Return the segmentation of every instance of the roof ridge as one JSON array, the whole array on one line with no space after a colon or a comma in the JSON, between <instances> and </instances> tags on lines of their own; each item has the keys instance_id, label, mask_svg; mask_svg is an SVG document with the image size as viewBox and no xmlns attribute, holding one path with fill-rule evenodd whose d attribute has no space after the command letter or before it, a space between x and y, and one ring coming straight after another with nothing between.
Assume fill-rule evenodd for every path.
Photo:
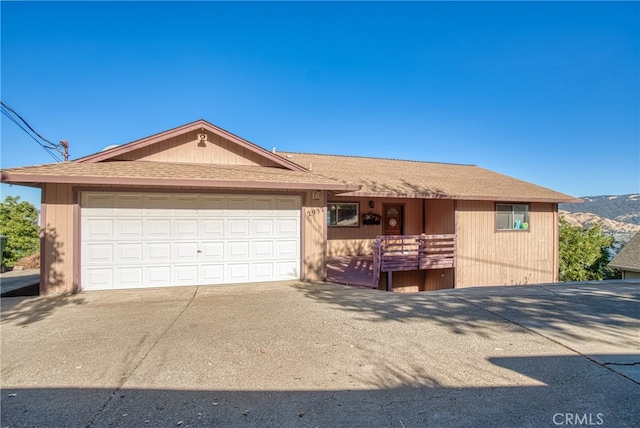
<instances>
[{"instance_id":1,"label":"roof ridge","mask_svg":"<svg viewBox=\"0 0 640 428\"><path fill-rule=\"evenodd\" d=\"M397 161L417 163L423 163L438 164L447 165L462 166L466 166L479 167L475 164L468 164L448 162L429 161L408 159L392 158L373 156L347 155L315 153L303 152L279 151L275 153L277 154L284 155L289 154L293 155L297 154L302 155L323 156L330 157L338 157L360 159L369 159L382 160Z\"/></svg>"}]
</instances>

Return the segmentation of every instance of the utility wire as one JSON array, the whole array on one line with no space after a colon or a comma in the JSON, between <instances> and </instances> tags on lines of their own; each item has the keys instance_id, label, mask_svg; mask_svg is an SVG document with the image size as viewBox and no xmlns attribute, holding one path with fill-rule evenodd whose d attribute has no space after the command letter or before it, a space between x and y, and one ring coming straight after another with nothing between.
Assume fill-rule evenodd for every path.
<instances>
[{"instance_id":1,"label":"utility wire","mask_svg":"<svg viewBox=\"0 0 640 428\"><path fill-rule=\"evenodd\" d=\"M57 162L61 162L63 160L58 155L64 155L64 150L63 146L53 143L42 136L21 116L14 110L3 102L0 100L1 109L2 113L27 134L38 144Z\"/></svg>"}]
</instances>

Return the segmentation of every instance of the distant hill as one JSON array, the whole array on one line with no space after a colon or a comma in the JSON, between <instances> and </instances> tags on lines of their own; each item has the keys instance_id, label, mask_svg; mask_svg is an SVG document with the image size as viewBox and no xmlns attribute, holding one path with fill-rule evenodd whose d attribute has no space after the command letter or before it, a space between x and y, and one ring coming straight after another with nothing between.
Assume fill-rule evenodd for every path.
<instances>
[{"instance_id":1,"label":"distant hill","mask_svg":"<svg viewBox=\"0 0 640 428\"><path fill-rule=\"evenodd\" d=\"M565 211L572 213L577 212L592 213L603 218L640 225L640 194L629 194L627 195L614 195L586 196L579 198L584 200L584 203L568 204L559 204L559 209Z\"/></svg>"},{"instance_id":2,"label":"distant hill","mask_svg":"<svg viewBox=\"0 0 640 428\"><path fill-rule=\"evenodd\" d=\"M640 232L640 195L636 194L631 194L627 195L611 195L591 196L581 197L584 203L568 204L559 204L559 214L569 221L572 225L580 225L584 227L589 227L599 221L602 225L603 231L608 234L615 236L618 241L628 241L635 233Z\"/></svg>"}]
</instances>

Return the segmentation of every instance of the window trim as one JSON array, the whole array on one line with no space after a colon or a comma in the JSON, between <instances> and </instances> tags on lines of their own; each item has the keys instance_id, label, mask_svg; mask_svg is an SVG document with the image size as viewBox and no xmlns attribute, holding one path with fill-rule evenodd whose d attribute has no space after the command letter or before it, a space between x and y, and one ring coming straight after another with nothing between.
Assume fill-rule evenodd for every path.
<instances>
[{"instance_id":1,"label":"window trim","mask_svg":"<svg viewBox=\"0 0 640 428\"><path fill-rule=\"evenodd\" d=\"M344 201L327 201L327 227L332 228L360 228L360 202ZM330 224L329 221L330 217L331 205L335 204L351 204L356 206L356 216L357 224L348 225Z\"/></svg>"},{"instance_id":2,"label":"window trim","mask_svg":"<svg viewBox=\"0 0 640 428\"><path fill-rule=\"evenodd\" d=\"M530 215L531 211L531 207L530 203L514 202L496 202L494 208L494 220L495 222L494 226L496 232L515 232L519 233L531 231L531 217ZM502 229L498 227L498 206L503 205L511 206L511 212L514 216L514 206L525 206L526 208L527 228L522 228L518 229L512 228L506 229Z\"/></svg>"}]
</instances>

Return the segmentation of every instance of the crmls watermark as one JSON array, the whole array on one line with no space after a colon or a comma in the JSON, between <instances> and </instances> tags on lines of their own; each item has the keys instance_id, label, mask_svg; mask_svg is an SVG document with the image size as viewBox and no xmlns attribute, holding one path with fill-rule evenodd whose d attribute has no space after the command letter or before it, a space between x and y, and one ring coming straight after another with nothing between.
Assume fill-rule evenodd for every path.
<instances>
[{"instance_id":1,"label":"crmls watermark","mask_svg":"<svg viewBox=\"0 0 640 428\"><path fill-rule=\"evenodd\" d=\"M558 426L600 426L604 424L603 413L555 413L553 416L553 423Z\"/></svg>"}]
</instances>

